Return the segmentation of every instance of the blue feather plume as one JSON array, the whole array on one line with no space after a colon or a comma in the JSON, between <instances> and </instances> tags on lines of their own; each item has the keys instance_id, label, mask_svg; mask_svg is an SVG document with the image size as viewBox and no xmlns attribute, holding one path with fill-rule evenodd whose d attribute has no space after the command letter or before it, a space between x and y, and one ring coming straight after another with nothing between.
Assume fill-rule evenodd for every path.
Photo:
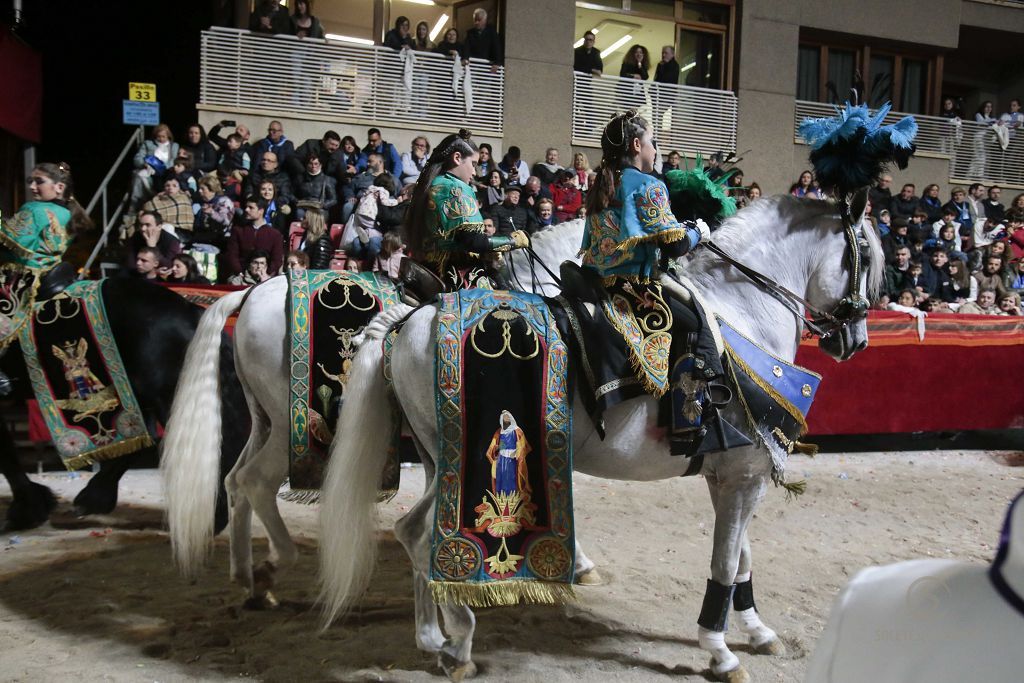
<instances>
[{"instance_id":1,"label":"blue feather plume","mask_svg":"<svg viewBox=\"0 0 1024 683\"><path fill-rule=\"evenodd\" d=\"M913 118L908 116L893 124L881 125L892 104L886 103L872 116L867 105L851 105L848 101L843 109L836 107L836 116L804 120L799 127L799 133L812 149L810 157L819 185L825 189L830 189L838 195L844 195L863 187L873 185L888 165L894 164L903 170L914 151L913 140L917 132L917 125Z\"/></svg>"}]
</instances>

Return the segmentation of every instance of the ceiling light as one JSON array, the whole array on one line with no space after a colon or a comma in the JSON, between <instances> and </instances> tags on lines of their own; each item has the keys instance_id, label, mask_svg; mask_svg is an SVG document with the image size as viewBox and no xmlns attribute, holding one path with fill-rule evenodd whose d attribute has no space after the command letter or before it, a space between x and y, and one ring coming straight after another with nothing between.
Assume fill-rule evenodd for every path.
<instances>
[{"instance_id":1,"label":"ceiling light","mask_svg":"<svg viewBox=\"0 0 1024 683\"><path fill-rule=\"evenodd\" d=\"M416 4L432 6L436 4L433 0L405 0L405 2Z\"/></svg>"},{"instance_id":2,"label":"ceiling light","mask_svg":"<svg viewBox=\"0 0 1024 683\"><path fill-rule=\"evenodd\" d=\"M626 34L600 53L600 57L604 58L615 51L634 37L630 34Z\"/></svg>"},{"instance_id":3,"label":"ceiling light","mask_svg":"<svg viewBox=\"0 0 1024 683\"><path fill-rule=\"evenodd\" d=\"M443 12L428 35L429 41L434 41L445 25L449 18L448 14L444 13Z\"/></svg>"},{"instance_id":4,"label":"ceiling light","mask_svg":"<svg viewBox=\"0 0 1024 683\"><path fill-rule=\"evenodd\" d=\"M696 62L691 62L680 69L680 72L683 73L688 71L696 66Z\"/></svg>"},{"instance_id":5,"label":"ceiling light","mask_svg":"<svg viewBox=\"0 0 1024 683\"><path fill-rule=\"evenodd\" d=\"M375 45L374 41L366 39L330 33L325 34L325 39L341 42L353 43L363 45L371 46Z\"/></svg>"}]
</instances>

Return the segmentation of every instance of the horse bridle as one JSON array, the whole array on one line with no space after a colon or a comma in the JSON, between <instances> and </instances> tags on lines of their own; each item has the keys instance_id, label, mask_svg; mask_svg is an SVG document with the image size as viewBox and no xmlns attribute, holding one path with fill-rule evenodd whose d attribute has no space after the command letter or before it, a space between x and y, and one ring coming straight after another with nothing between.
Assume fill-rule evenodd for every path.
<instances>
[{"instance_id":1,"label":"horse bridle","mask_svg":"<svg viewBox=\"0 0 1024 683\"><path fill-rule=\"evenodd\" d=\"M814 335L827 338L849 325L866 317L869 303L861 293L863 262L861 247L852 216L850 196L839 205L847 247L846 251L850 274L848 292L829 312L815 306L805 299L767 276L734 259L712 241L702 242L703 246L743 274L762 290L778 300ZM810 318L806 317L805 313L810 314Z\"/></svg>"}]
</instances>

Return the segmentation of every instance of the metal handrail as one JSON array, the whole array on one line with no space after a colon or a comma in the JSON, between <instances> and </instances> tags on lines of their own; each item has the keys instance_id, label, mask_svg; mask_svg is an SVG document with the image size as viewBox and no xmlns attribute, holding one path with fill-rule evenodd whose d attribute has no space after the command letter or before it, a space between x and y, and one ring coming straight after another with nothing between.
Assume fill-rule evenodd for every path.
<instances>
[{"instance_id":1,"label":"metal handrail","mask_svg":"<svg viewBox=\"0 0 1024 683\"><path fill-rule=\"evenodd\" d=\"M109 206L108 199L108 189L111 181L130 151L140 146L145 138L144 126L140 126L135 129L95 192L85 209L86 213L91 215L97 204L102 200L101 223L103 227L97 243L79 274L77 279L84 279L90 271L92 265L102 248L106 245L110 230L120 219L129 201L130 190L125 192L124 196L115 206L112 214L108 215Z\"/></svg>"},{"instance_id":2,"label":"metal handrail","mask_svg":"<svg viewBox=\"0 0 1024 683\"><path fill-rule=\"evenodd\" d=\"M600 137L603 127L614 115L629 109L635 109L654 126L660 149L664 152L676 150L683 154L701 153L707 155L720 151L736 151L738 104L736 95L730 91L636 80L611 76L593 76L587 73L574 72L573 93L572 141L574 145L600 146Z\"/></svg>"}]
</instances>

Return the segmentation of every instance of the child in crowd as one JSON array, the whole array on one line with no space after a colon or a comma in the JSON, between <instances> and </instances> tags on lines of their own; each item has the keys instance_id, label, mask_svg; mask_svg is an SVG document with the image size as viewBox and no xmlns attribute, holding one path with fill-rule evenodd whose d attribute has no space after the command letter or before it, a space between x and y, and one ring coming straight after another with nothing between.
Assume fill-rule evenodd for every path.
<instances>
[{"instance_id":1,"label":"child in crowd","mask_svg":"<svg viewBox=\"0 0 1024 683\"><path fill-rule=\"evenodd\" d=\"M400 235L394 232L389 232L384 235L381 242L380 252L373 264L373 271L379 271L394 279L398 279L401 260L406 257L404 250L405 246Z\"/></svg>"},{"instance_id":2,"label":"child in crowd","mask_svg":"<svg viewBox=\"0 0 1024 683\"><path fill-rule=\"evenodd\" d=\"M375 178L372 185L368 188L360 199L351 220L353 220L356 238L352 243L350 248L352 255L359 259L373 261L381 252L383 234L376 228L379 205L394 206L398 205L398 199L393 197L394 189L394 182L390 174L382 173Z\"/></svg>"},{"instance_id":3,"label":"child in crowd","mask_svg":"<svg viewBox=\"0 0 1024 683\"><path fill-rule=\"evenodd\" d=\"M877 227L880 234L883 237L887 236L891 230L891 221L890 212L886 209L882 209L878 215Z\"/></svg>"},{"instance_id":4,"label":"child in crowd","mask_svg":"<svg viewBox=\"0 0 1024 683\"><path fill-rule=\"evenodd\" d=\"M234 201L240 201L242 194L242 184L250 169L250 158L248 153L242 149L243 139L240 134L234 133L227 137L226 148L220 156L218 166L218 175L225 189L225 193Z\"/></svg>"},{"instance_id":5,"label":"child in crowd","mask_svg":"<svg viewBox=\"0 0 1024 683\"><path fill-rule=\"evenodd\" d=\"M919 294L916 295L920 298L927 295L927 286L926 281L923 275L923 267L921 259L911 261L909 269L909 279L910 287Z\"/></svg>"},{"instance_id":6,"label":"child in crowd","mask_svg":"<svg viewBox=\"0 0 1024 683\"><path fill-rule=\"evenodd\" d=\"M198 189L196 178L192 171L192 158L189 152L182 150L174 161L170 175L177 178L180 188L188 193L194 200Z\"/></svg>"}]
</instances>

